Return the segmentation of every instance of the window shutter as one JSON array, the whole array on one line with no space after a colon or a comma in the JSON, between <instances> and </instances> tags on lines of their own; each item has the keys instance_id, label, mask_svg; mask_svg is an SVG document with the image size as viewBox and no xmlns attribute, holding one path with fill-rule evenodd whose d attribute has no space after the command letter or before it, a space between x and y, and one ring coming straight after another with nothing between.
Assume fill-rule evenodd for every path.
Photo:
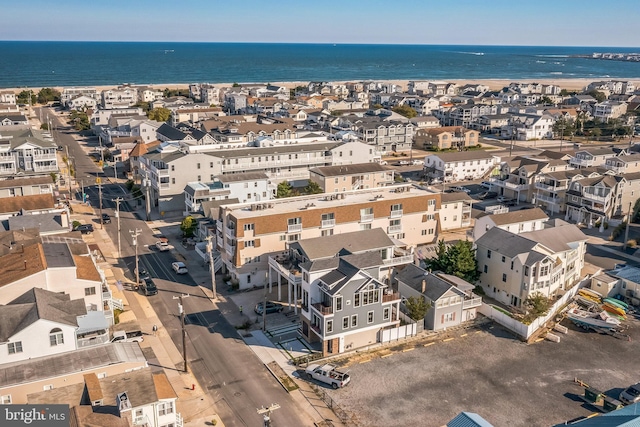
<instances>
[{"instance_id":1,"label":"window shutter","mask_svg":"<svg viewBox=\"0 0 640 427\"><path fill-rule=\"evenodd\" d=\"M445 317L443 313L441 316L441 324L443 324L445 320L444 321Z\"/></svg>"},{"instance_id":2,"label":"window shutter","mask_svg":"<svg viewBox=\"0 0 640 427\"><path fill-rule=\"evenodd\" d=\"M255 239L254 242L254 247L260 247L260 239Z\"/></svg>"},{"instance_id":3,"label":"window shutter","mask_svg":"<svg viewBox=\"0 0 640 427\"><path fill-rule=\"evenodd\" d=\"M456 316L456 312L453 312L453 319L451 320L455 321Z\"/></svg>"}]
</instances>

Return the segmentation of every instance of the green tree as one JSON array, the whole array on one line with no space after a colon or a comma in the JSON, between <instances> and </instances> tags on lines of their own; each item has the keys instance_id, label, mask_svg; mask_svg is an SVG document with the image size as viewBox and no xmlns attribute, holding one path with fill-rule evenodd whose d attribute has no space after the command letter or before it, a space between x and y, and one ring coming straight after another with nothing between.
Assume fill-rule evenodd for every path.
<instances>
[{"instance_id":1,"label":"green tree","mask_svg":"<svg viewBox=\"0 0 640 427\"><path fill-rule=\"evenodd\" d=\"M52 101L59 101L61 95L59 91L55 89L51 88L42 88L38 93L37 98L37 102L41 104L45 104Z\"/></svg>"},{"instance_id":2,"label":"green tree","mask_svg":"<svg viewBox=\"0 0 640 427\"><path fill-rule=\"evenodd\" d=\"M194 218L191 216L186 216L180 225L180 229L183 233L184 237L192 237L194 234L196 226L196 222Z\"/></svg>"},{"instance_id":3,"label":"green tree","mask_svg":"<svg viewBox=\"0 0 640 427\"><path fill-rule=\"evenodd\" d=\"M453 245L447 247L443 240L439 240L436 252L436 257L427 261L427 267L435 271L439 271L459 277L471 283L475 283L479 276L475 252L470 241L466 240L460 240Z\"/></svg>"},{"instance_id":4,"label":"green tree","mask_svg":"<svg viewBox=\"0 0 640 427\"><path fill-rule=\"evenodd\" d=\"M591 96L597 100L598 102L602 102L606 100L606 95L602 92L601 92L594 89L590 91L586 93L586 94Z\"/></svg>"},{"instance_id":5,"label":"green tree","mask_svg":"<svg viewBox=\"0 0 640 427\"><path fill-rule=\"evenodd\" d=\"M372 108L376 109L380 109L384 108L381 104L377 103L375 104L374 105L373 103Z\"/></svg>"},{"instance_id":6,"label":"green tree","mask_svg":"<svg viewBox=\"0 0 640 427\"><path fill-rule=\"evenodd\" d=\"M599 127L595 127L589 130L589 135L597 140L600 139L598 138L602 135L602 131Z\"/></svg>"},{"instance_id":7,"label":"green tree","mask_svg":"<svg viewBox=\"0 0 640 427\"><path fill-rule=\"evenodd\" d=\"M145 114L146 114L151 110L151 106L149 102L140 101L135 104L134 103L134 107L138 107L142 109Z\"/></svg>"},{"instance_id":8,"label":"green tree","mask_svg":"<svg viewBox=\"0 0 640 427\"><path fill-rule=\"evenodd\" d=\"M566 89L561 89L560 94L559 92L560 96L568 96L572 94Z\"/></svg>"},{"instance_id":9,"label":"green tree","mask_svg":"<svg viewBox=\"0 0 640 427\"><path fill-rule=\"evenodd\" d=\"M407 299L405 303L408 313L407 313L410 318L416 321L423 320L427 312L431 307L431 305L425 301L424 297L416 297L412 296Z\"/></svg>"},{"instance_id":10,"label":"green tree","mask_svg":"<svg viewBox=\"0 0 640 427\"><path fill-rule=\"evenodd\" d=\"M18 94L16 98L16 102L19 104L30 104L28 103L34 104L37 102L37 98L33 91L29 90L23 90Z\"/></svg>"},{"instance_id":11,"label":"green tree","mask_svg":"<svg viewBox=\"0 0 640 427\"><path fill-rule=\"evenodd\" d=\"M393 108L392 107L392 111L405 117L409 118L409 119L417 116L417 114L416 110L412 108L407 105L400 105Z\"/></svg>"},{"instance_id":12,"label":"green tree","mask_svg":"<svg viewBox=\"0 0 640 427\"><path fill-rule=\"evenodd\" d=\"M76 130L80 131L85 130L89 130L91 127L87 113L82 111L74 110L70 112L69 121Z\"/></svg>"},{"instance_id":13,"label":"green tree","mask_svg":"<svg viewBox=\"0 0 640 427\"><path fill-rule=\"evenodd\" d=\"M559 117L556 121L552 127L554 134L560 136L558 137L563 137L571 135L576 133L576 129L575 122L568 120L564 117Z\"/></svg>"},{"instance_id":14,"label":"green tree","mask_svg":"<svg viewBox=\"0 0 640 427\"><path fill-rule=\"evenodd\" d=\"M171 111L169 109L162 107L158 108L154 108L153 110L149 111L147 115L149 119L154 120L160 122L164 122L168 121L171 115Z\"/></svg>"},{"instance_id":15,"label":"green tree","mask_svg":"<svg viewBox=\"0 0 640 427\"><path fill-rule=\"evenodd\" d=\"M304 187L304 194L309 194L307 195L314 194L318 194L323 193L322 189L317 183L313 181L309 181L307 185L307 186Z\"/></svg>"},{"instance_id":16,"label":"green tree","mask_svg":"<svg viewBox=\"0 0 640 427\"><path fill-rule=\"evenodd\" d=\"M55 172L50 172L50 176L52 180L53 183L55 184L57 182L58 178L58 174Z\"/></svg>"},{"instance_id":17,"label":"green tree","mask_svg":"<svg viewBox=\"0 0 640 427\"><path fill-rule=\"evenodd\" d=\"M525 314L523 318L523 323L529 324L538 317L546 315L549 311L552 305L551 300L541 293L537 292L535 294L531 294L524 302L523 305L525 310Z\"/></svg>"},{"instance_id":18,"label":"green tree","mask_svg":"<svg viewBox=\"0 0 640 427\"><path fill-rule=\"evenodd\" d=\"M291 197L293 192L293 188L287 181L280 182L277 187L276 198L284 198Z\"/></svg>"},{"instance_id":19,"label":"green tree","mask_svg":"<svg viewBox=\"0 0 640 427\"><path fill-rule=\"evenodd\" d=\"M42 123L40 127L40 129L45 130L49 130L49 127L47 123Z\"/></svg>"},{"instance_id":20,"label":"green tree","mask_svg":"<svg viewBox=\"0 0 640 427\"><path fill-rule=\"evenodd\" d=\"M235 82L232 84L232 87L240 87L241 85L239 83Z\"/></svg>"}]
</instances>

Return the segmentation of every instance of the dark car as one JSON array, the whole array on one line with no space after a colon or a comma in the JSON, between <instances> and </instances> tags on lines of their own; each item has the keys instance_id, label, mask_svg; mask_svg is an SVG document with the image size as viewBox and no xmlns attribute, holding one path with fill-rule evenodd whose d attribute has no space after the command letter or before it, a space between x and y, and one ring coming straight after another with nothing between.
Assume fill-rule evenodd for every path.
<instances>
[{"instance_id":1,"label":"dark car","mask_svg":"<svg viewBox=\"0 0 640 427\"><path fill-rule=\"evenodd\" d=\"M148 271L143 268L140 268L138 276L140 280L141 281L146 278L150 277ZM133 273L135 279L136 273L137 275L137 269L134 268Z\"/></svg>"},{"instance_id":2,"label":"dark car","mask_svg":"<svg viewBox=\"0 0 640 427\"><path fill-rule=\"evenodd\" d=\"M78 225L74 230L75 231L79 231L83 234L88 234L93 232L94 231L93 226L92 224L80 224L82 225Z\"/></svg>"},{"instance_id":3,"label":"dark car","mask_svg":"<svg viewBox=\"0 0 640 427\"><path fill-rule=\"evenodd\" d=\"M101 217L102 219L102 223L105 224L110 224L111 222L111 218L108 214L104 213L103 213Z\"/></svg>"},{"instance_id":4,"label":"dark car","mask_svg":"<svg viewBox=\"0 0 640 427\"><path fill-rule=\"evenodd\" d=\"M284 307L280 304L269 301L266 304L266 313L268 314L275 313L283 311ZM263 309L264 302L263 304L262 302L255 305L254 310L257 314L262 315L264 310Z\"/></svg>"},{"instance_id":5,"label":"dark car","mask_svg":"<svg viewBox=\"0 0 640 427\"><path fill-rule=\"evenodd\" d=\"M158 289L150 277L146 277L140 284L138 288L140 292L144 294L146 296L155 295L158 293Z\"/></svg>"}]
</instances>

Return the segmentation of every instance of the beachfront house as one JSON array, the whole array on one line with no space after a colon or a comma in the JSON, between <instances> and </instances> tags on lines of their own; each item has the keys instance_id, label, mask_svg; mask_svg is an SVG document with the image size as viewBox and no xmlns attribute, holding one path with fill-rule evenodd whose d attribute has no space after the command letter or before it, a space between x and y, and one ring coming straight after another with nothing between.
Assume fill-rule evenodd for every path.
<instances>
[{"instance_id":1,"label":"beachfront house","mask_svg":"<svg viewBox=\"0 0 640 427\"><path fill-rule=\"evenodd\" d=\"M484 151L464 151L462 152L447 152L432 154L425 157L423 170L426 176L432 179L438 179L445 182L460 181L467 179L478 179L489 176L500 161L500 157L488 153Z\"/></svg>"}]
</instances>

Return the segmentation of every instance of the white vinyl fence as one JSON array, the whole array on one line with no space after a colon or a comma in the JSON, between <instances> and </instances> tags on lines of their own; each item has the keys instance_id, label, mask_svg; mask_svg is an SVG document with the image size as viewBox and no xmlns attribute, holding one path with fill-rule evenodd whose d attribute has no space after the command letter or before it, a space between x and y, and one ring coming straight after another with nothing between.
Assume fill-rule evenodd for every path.
<instances>
[{"instance_id":1,"label":"white vinyl fence","mask_svg":"<svg viewBox=\"0 0 640 427\"><path fill-rule=\"evenodd\" d=\"M575 286L571 288L554 303L546 316L539 317L530 324L526 325L497 309L491 305L483 303L478 309L480 313L493 320L516 334L526 340L533 335L536 331L547 323L550 319L554 317L559 309L568 303L569 300L573 298L579 289L587 286L590 283L592 275L589 275Z\"/></svg>"},{"instance_id":2,"label":"white vinyl fence","mask_svg":"<svg viewBox=\"0 0 640 427\"><path fill-rule=\"evenodd\" d=\"M380 342L383 343L400 340L417 334L417 324L415 323L405 325L394 328L381 330Z\"/></svg>"}]
</instances>

